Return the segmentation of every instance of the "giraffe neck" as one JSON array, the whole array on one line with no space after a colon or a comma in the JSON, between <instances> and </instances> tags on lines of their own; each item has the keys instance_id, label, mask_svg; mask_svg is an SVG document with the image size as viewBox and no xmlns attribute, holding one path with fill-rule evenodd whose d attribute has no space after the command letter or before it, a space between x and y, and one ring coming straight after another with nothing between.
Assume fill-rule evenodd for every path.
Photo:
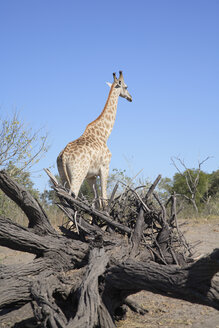
<instances>
[{"instance_id":1,"label":"giraffe neck","mask_svg":"<svg viewBox=\"0 0 219 328\"><path fill-rule=\"evenodd\" d=\"M85 135L90 134L92 134L102 140L106 142L110 135L115 121L117 108L119 93L118 89L114 88L115 84L112 84L109 94L109 95L104 108L102 112L97 119L92 122L87 126L85 131L84 133Z\"/></svg>"}]
</instances>

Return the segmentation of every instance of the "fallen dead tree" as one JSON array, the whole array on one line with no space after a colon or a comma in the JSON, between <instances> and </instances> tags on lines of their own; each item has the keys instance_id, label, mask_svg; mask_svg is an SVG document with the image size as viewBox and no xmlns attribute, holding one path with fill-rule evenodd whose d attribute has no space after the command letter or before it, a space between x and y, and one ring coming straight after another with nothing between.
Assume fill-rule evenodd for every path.
<instances>
[{"instance_id":1,"label":"fallen dead tree","mask_svg":"<svg viewBox=\"0 0 219 328\"><path fill-rule=\"evenodd\" d=\"M219 309L219 281L215 278L219 268L219 250L197 261L193 261L191 249L180 230L177 221L176 199L174 195L164 205L154 191L161 177L159 176L148 190L140 192L127 187L119 197L115 197L116 185L110 199L107 211L99 211L85 199L81 200L73 198L59 184L47 169L47 171L54 185L54 189L59 200L57 205L63 210L71 223L71 229L64 226L60 227L61 233L54 229L41 206L31 195L9 177L4 171L0 171L0 187L25 213L29 220L29 227L25 228L8 219L0 217L0 245L24 252L28 252L37 255L31 263L10 266L0 265L0 308L15 308L29 302L32 306L35 318L40 327L116 327L115 319L122 318L121 308L128 307L143 314L147 311L129 300L128 296L142 290L146 290L208 305Z\"/></svg>"}]
</instances>

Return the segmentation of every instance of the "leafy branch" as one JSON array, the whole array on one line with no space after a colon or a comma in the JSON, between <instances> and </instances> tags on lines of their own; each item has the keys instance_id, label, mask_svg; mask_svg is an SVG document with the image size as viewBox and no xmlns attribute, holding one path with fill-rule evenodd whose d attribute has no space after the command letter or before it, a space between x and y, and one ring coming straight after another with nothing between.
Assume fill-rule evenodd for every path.
<instances>
[{"instance_id":1,"label":"leafy branch","mask_svg":"<svg viewBox=\"0 0 219 328\"><path fill-rule=\"evenodd\" d=\"M12 163L16 163L16 167L22 170L28 169L38 162L40 158L44 153L48 151L48 147L47 142L48 137L47 133L41 136L42 128L34 132L32 129L27 129L24 125L19 119L19 115L15 112L11 118L0 118L0 168L3 169L8 167Z\"/></svg>"}]
</instances>

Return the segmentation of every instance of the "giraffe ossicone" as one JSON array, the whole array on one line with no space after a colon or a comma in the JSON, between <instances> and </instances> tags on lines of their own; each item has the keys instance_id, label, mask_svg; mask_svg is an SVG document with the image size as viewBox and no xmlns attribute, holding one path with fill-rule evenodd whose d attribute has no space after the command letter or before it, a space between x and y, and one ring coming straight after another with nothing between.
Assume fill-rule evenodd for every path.
<instances>
[{"instance_id":1,"label":"giraffe ossicone","mask_svg":"<svg viewBox=\"0 0 219 328\"><path fill-rule=\"evenodd\" d=\"M97 119L88 124L83 134L77 139L69 143L59 155L57 159L57 164L60 177L63 185L69 187L69 193L74 193L75 197L77 197L81 186L84 180L87 179L93 191L96 185L96 177L100 175L101 187L101 196L104 202L107 200L107 182L109 171L109 166L111 158L111 154L107 146L107 141L112 130L115 120L119 95L131 102L132 98L127 89L127 86L124 81L122 70L120 73L118 80L115 73L113 73L114 82L110 85L110 91L105 105L103 110Z\"/></svg>"}]
</instances>

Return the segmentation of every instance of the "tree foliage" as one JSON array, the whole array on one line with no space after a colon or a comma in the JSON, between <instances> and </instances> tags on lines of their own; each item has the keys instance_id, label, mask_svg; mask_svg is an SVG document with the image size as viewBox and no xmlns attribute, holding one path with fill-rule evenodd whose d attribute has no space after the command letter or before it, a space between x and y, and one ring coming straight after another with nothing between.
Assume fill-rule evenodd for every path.
<instances>
[{"instance_id":1,"label":"tree foliage","mask_svg":"<svg viewBox=\"0 0 219 328\"><path fill-rule=\"evenodd\" d=\"M15 164L17 169L18 168L21 170L28 169L38 162L42 155L48 150L47 139L47 134L41 135L41 130L34 132L32 130L25 127L24 123L21 122L17 113L13 113L15 114L11 117L5 118L0 117L0 169L4 169L8 167L10 163Z\"/></svg>"},{"instance_id":2,"label":"tree foliage","mask_svg":"<svg viewBox=\"0 0 219 328\"><path fill-rule=\"evenodd\" d=\"M213 171L209 176L209 184L208 195L212 197L214 197L219 195L219 170L215 171Z\"/></svg>"},{"instance_id":3,"label":"tree foliage","mask_svg":"<svg viewBox=\"0 0 219 328\"><path fill-rule=\"evenodd\" d=\"M186 181L186 179L190 180L191 179L194 181L197 177L198 173L199 175L199 179L196 190L194 190L194 193L195 201L199 208L202 202L203 204L204 197L208 189L209 183L209 175L201 170L200 172L196 169L186 169L182 174L180 173L176 173L173 178L172 192L185 196L186 196L188 200L191 196L191 191Z\"/></svg>"}]
</instances>

